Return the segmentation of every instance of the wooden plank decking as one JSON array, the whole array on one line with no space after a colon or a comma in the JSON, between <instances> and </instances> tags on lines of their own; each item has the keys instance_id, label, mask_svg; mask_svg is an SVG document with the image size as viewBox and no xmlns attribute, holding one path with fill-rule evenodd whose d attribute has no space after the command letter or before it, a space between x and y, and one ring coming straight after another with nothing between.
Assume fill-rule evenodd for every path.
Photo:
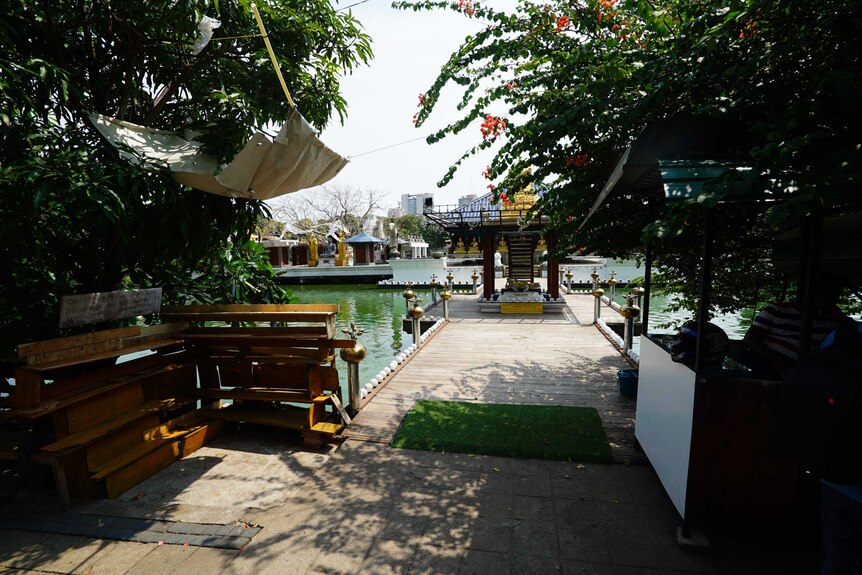
<instances>
[{"instance_id":1,"label":"wooden plank decking","mask_svg":"<svg viewBox=\"0 0 862 575\"><path fill-rule=\"evenodd\" d=\"M434 399L508 403L545 404L594 407L599 411L617 460L644 461L643 454L635 447L634 434L635 399L618 395L616 371L630 367L599 330L592 325L592 295L567 295L568 307L563 314L501 316L497 314L483 314L478 311L474 296L456 296L450 302L450 323L430 340L392 379L360 413L345 433L355 439L389 442L404 416L417 399ZM442 316L442 307L433 312Z\"/></svg>"}]
</instances>

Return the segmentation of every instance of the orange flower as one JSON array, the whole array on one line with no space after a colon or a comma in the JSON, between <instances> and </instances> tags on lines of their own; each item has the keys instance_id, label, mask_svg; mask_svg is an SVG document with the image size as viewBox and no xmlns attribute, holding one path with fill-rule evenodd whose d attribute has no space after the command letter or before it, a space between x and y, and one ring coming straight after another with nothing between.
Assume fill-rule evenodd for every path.
<instances>
[{"instance_id":1,"label":"orange flower","mask_svg":"<svg viewBox=\"0 0 862 575\"><path fill-rule=\"evenodd\" d=\"M562 15L564 16L560 16L556 23L556 27L557 33L569 27L570 23L570 20L568 16Z\"/></svg>"},{"instance_id":2,"label":"orange flower","mask_svg":"<svg viewBox=\"0 0 862 575\"><path fill-rule=\"evenodd\" d=\"M484 140L491 136L499 136L506 127L506 121L492 115L488 114L480 127L480 131Z\"/></svg>"}]
</instances>

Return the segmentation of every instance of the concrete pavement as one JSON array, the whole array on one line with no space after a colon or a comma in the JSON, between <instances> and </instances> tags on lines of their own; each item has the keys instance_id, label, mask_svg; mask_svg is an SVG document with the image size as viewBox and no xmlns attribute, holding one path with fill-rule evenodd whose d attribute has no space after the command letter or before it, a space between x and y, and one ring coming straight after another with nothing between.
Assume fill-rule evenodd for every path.
<instances>
[{"instance_id":1,"label":"concrete pavement","mask_svg":"<svg viewBox=\"0 0 862 575\"><path fill-rule=\"evenodd\" d=\"M56 502L42 494L19 502L0 513L0 569L5 573L143 574L308 575L418 573L463 574L578 574L615 575L774 574L817 573L817 552L793 540L771 544L761 538L739 537L736 530L710 532L714 550L708 554L686 552L677 546L675 532L680 520L650 466L623 463L601 465L420 452L390 448L379 433L348 439L339 448L316 452L300 449L278 434L256 434L243 430L232 432L113 501L80 502L71 513L56 513ZM478 392L508 398L506 372L474 370L471 379ZM596 335L587 321L579 322L576 308L567 327L551 321L547 329L570 329L572 338ZM221 530L249 538L205 547L200 536L214 537ZM607 354L595 380L613 389L606 376L614 372L616 359ZM454 321L429 343L429 353L459 326ZM413 397L396 398L397 384L388 392L393 405L412 401ZM435 386L434 398L459 387ZM158 529L175 536L152 540ZM72 529L81 522L89 526L86 534ZM547 372L530 380L539 386ZM599 402L607 391L592 390ZM559 403L559 392L545 395ZM531 364L520 363L518 370L532 369ZM582 401L583 390L571 398Z\"/></svg>"}]
</instances>

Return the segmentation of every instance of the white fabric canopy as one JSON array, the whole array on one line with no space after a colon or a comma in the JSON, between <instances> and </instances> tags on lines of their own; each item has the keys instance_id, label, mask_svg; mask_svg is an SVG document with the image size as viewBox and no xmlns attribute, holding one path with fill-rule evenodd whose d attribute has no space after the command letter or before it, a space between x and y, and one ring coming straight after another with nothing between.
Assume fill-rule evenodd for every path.
<instances>
[{"instance_id":1,"label":"white fabric canopy","mask_svg":"<svg viewBox=\"0 0 862 575\"><path fill-rule=\"evenodd\" d=\"M125 122L97 114L90 114L91 122L111 143L119 148L122 156L136 164L143 162L168 167L177 182L210 193L226 196L264 200L323 184L337 175L349 161L324 145L300 113L295 108L273 142L261 132L256 132L231 163L220 170L215 159L200 152L201 143L180 137L174 133L157 130Z\"/></svg>"}]
</instances>

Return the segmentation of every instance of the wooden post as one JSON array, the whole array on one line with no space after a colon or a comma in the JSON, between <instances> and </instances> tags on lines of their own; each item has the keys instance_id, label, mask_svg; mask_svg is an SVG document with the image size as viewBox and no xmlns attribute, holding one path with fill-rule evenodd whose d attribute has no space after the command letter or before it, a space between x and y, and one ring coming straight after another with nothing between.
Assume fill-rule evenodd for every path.
<instances>
[{"instance_id":1,"label":"wooden post","mask_svg":"<svg viewBox=\"0 0 862 575\"><path fill-rule=\"evenodd\" d=\"M548 293L552 299L557 299L560 297L559 282L559 261L556 257L552 256L557 246L558 238L556 230L549 230L545 235L549 256L547 270Z\"/></svg>"},{"instance_id":2,"label":"wooden post","mask_svg":"<svg viewBox=\"0 0 862 575\"><path fill-rule=\"evenodd\" d=\"M494 256L495 251L494 234L491 230L487 230L483 232L482 245L484 279L483 280L483 296L485 300L491 300L494 292L495 277Z\"/></svg>"}]
</instances>

